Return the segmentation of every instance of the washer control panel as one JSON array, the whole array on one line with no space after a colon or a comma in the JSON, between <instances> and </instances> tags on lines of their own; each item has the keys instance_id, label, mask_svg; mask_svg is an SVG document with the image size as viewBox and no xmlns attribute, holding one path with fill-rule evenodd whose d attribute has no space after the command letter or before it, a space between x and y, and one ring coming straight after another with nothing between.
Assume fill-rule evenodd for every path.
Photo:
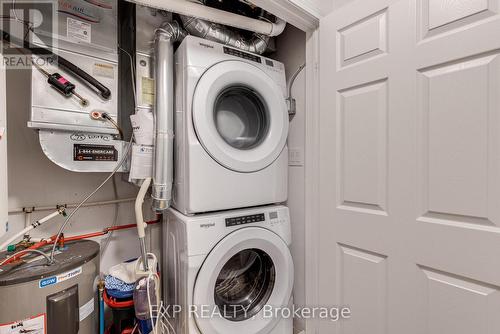
<instances>
[{"instance_id":1,"label":"washer control panel","mask_svg":"<svg viewBox=\"0 0 500 334\"><path fill-rule=\"evenodd\" d=\"M238 226L241 225L255 223L262 222L266 220L265 218L265 214L261 213L262 214L256 214L244 216L235 217L227 218L225 219L226 225L226 227Z\"/></svg>"}]
</instances>

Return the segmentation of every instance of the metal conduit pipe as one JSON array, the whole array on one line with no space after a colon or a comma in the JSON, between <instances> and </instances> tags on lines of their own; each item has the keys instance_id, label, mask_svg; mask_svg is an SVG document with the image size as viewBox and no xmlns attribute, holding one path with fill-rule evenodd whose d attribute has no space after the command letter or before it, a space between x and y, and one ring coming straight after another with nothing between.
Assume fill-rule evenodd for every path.
<instances>
[{"instance_id":1,"label":"metal conduit pipe","mask_svg":"<svg viewBox=\"0 0 500 334\"><path fill-rule=\"evenodd\" d=\"M153 210L160 212L166 209L170 206L172 195L173 173L173 140L174 136L173 129L174 95L173 79L174 75L174 56L173 43L177 41L181 41L186 35L185 31L175 22L165 24L155 32L155 105L154 109L155 127L154 159L153 170L152 198L153 200L152 206Z\"/></svg>"}]
</instances>

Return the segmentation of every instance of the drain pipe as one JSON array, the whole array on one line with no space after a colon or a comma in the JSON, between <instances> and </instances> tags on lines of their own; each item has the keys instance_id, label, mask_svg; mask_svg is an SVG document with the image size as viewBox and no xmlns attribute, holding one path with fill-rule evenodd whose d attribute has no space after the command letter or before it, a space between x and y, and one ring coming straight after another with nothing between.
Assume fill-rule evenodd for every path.
<instances>
[{"instance_id":1,"label":"drain pipe","mask_svg":"<svg viewBox=\"0 0 500 334\"><path fill-rule=\"evenodd\" d=\"M173 43L182 40L186 34L177 22L166 23L155 31L155 109L154 107L155 125L154 162L153 166L152 205L153 210L160 212L166 209L170 206L172 195L173 173L173 126L174 92L173 82L174 70L174 56Z\"/></svg>"}]
</instances>

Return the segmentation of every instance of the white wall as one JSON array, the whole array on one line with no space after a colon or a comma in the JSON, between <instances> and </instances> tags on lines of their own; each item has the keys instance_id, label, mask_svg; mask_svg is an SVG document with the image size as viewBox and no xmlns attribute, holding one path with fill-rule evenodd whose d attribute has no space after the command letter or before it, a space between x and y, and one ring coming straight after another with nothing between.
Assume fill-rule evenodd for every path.
<instances>
[{"instance_id":1,"label":"white wall","mask_svg":"<svg viewBox=\"0 0 500 334\"><path fill-rule=\"evenodd\" d=\"M299 6L303 6L306 8L310 8L319 12L321 16L325 16L332 11L337 9L354 0L289 0Z\"/></svg>"},{"instance_id":2,"label":"white wall","mask_svg":"<svg viewBox=\"0 0 500 334\"><path fill-rule=\"evenodd\" d=\"M301 166L289 166L289 186L288 205L290 209L292 228L292 254L294 259L295 271L294 301L296 305L305 305L305 217L304 204L305 206L305 171L303 163ZM274 56L278 60L284 63L288 79L294 73L301 64L305 63L305 45L306 37L305 33L289 25L284 33L277 39L277 46L278 50ZM303 158L305 155L305 70L303 70L297 78L293 87L292 93L296 100L297 104L297 114L290 124L290 130L288 140L289 150L297 150L302 153ZM299 319L295 325L296 329L304 329L304 323Z\"/></svg>"},{"instance_id":3,"label":"white wall","mask_svg":"<svg viewBox=\"0 0 500 334\"><path fill-rule=\"evenodd\" d=\"M89 193L98 186L107 175L103 173L76 173L64 170L51 162L42 152L38 140L37 132L26 127L30 109L30 71L24 70L8 70L7 75L7 116L9 132L8 149L8 184L9 196L8 201L10 209L21 207L45 206L68 203L78 203ZM66 231L67 236L78 234L99 231L113 223L116 205L84 208L77 213ZM139 255L138 243L135 229L114 232L102 264L101 269ZM133 203L119 204L118 225L135 223L133 208ZM121 180L121 174L116 175L118 198L125 198L134 197L137 192L137 188ZM49 236L55 234L64 218L60 216L45 226L33 231L33 236ZM24 215L9 215L8 232L0 241L24 227ZM107 200L115 199L111 181L89 201ZM158 239L161 234L159 224L150 232L155 236L153 246L158 251ZM34 212L32 219L37 220L50 212ZM47 94L55 93L48 87ZM148 211L145 203L145 213Z\"/></svg>"}]
</instances>

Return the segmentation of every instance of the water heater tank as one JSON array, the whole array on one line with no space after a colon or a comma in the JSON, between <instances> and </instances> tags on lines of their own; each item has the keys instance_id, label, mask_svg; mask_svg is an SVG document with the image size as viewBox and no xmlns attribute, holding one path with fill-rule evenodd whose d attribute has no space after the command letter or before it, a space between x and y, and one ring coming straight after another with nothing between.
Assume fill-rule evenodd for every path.
<instances>
[{"instance_id":1,"label":"water heater tank","mask_svg":"<svg viewBox=\"0 0 500 334\"><path fill-rule=\"evenodd\" d=\"M86 240L67 243L64 250L55 256L56 263L50 266L46 265L46 260L43 256L34 255L20 265L16 263L0 267L0 333L14 333L75 334L91 334L98 333L99 318L97 294L95 288L99 271L99 245L93 241ZM51 246L47 246L41 251L50 252ZM0 261L5 258L6 253L0 253Z\"/></svg>"}]
</instances>

